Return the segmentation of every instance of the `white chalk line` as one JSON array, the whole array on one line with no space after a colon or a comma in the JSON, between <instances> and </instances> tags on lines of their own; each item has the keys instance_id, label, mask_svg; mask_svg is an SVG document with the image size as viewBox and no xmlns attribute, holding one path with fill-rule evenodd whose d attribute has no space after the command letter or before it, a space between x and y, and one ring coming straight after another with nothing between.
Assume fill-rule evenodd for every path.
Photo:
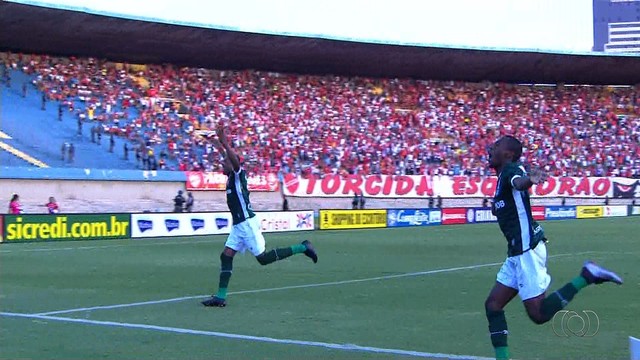
<instances>
[{"instance_id":1,"label":"white chalk line","mask_svg":"<svg viewBox=\"0 0 640 360\"><path fill-rule=\"evenodd\" d=\"M408 277L412 277L465 270L470 270L500 265L504 262L495 262L491 263L440 269L389 275L358 279L354 279L328 282L277 287L229 292L229 295L249 294L267 292L286 290L341 285L384 280ZM86 311L114 309L168 303L209 297L211 295L198 295L194 296L188 296L157 300L110 305L87 307L45 312L33 314L42 316L63 314ZM560 254L549 256L549 258L568 256L573 256L589 254L594 252L589 251L580 253L568 254Z\"/></svg>"},{"instance_id":2,"label":"white chalk line","mask_svg":"<svg viewBox=\"0 0 640 360\"><path fill-rule=\"evenodd\" d=\"M45 320L76 323L94 325L149 330L172 333L207 336L248 341L271 343L287 345L295 345L311 347L317 347L336 350L364 352L407 356L423 358L453 359L460 360L486 360L490 358L467 355L461 355L438 353L433 353L417 351L374 347L351 344L343 344L301 340L285 339L228 333L171 327L143 324L93 320L31 314L27 314L6 312L0 312L0 316Z\"/></svg>"},{"instance_id":3,"label":"white chalk line","mask_svg":"<svg viewBox=\"0 0 640 360\"><path fill-rule=\"evenodd\" d=\"M170 242L154 242L150 239L137 239L126 244L119 244L92 246L60 247L62 248L38 248L30 249L8 250L0 250L0 253L12 253L35 252L69 251L76 250L84 250L103 249L127 247L146 246L180 245L183 244L195 244L212 242L211 238L204 240L189 240L183 241L177 240Z\"/></svg>"}]
</instances>

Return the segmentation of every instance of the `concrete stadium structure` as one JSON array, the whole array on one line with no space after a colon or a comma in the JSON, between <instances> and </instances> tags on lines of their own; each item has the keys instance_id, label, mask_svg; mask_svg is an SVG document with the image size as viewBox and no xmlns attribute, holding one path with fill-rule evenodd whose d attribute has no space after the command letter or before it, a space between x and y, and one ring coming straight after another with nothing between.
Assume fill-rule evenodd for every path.
<instances>
[{"instance_id":1,"label":"concrete stadium structure","mask_svg":"<svg viewBox=\"0 0 640 360\"><path fill-rule=\"evenodd\" d=\"M0 50L72 56L89 56L106 58L110 60L135 63L171 63L180 65L221 69L252 69L305 74L330 74L392 78L410 78L440 80L483 81L497 81L521 83L640 84L640 56L631 56L560 54L536 52L497 51L386 45L284 36L265 35L162 24L95 15L85 13L0 2Z\"/></svg>"}]
</instances>

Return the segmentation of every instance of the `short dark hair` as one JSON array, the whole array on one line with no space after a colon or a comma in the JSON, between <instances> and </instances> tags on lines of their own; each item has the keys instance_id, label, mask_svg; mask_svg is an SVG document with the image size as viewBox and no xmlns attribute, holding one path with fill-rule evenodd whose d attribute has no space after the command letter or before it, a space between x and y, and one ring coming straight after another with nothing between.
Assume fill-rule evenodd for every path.
<instances>
[{"instance_id":1,"label":"short dark hair","mask_svg":"<svg viewBox=\"0 0 640 360\"><path fill-rule=\"evenodd\" d=\"M512 161L518 161L522 155L522 150L523 146L521 142L513 136L507 135L502 138L502 141L504 141L506 145L506 147L509 151L513 151L514 155Z\"/></svg>"}]
</instances>

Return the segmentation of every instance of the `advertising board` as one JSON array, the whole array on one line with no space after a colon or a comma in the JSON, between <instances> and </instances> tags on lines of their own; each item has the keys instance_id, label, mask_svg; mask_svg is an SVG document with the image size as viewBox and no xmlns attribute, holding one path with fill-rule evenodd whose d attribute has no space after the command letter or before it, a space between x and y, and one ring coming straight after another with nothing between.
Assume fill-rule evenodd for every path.
<instances>
[{"instance_id":1,"label":"advertising board","mask_svg":"<svg viewBox=\"0 0 640 360\"><path fill-rule=\"evenodd\" d=\"M20 215L4 215L4 222L5 232L4 241L8 242L15 241L39 241L62 240L84 240L107 239L125 239L130 237L130 214L72 214L56 215L22 214Z\"/></svg>"},{"instance_id":2,"label":"advertising board","mask_svg":"<svg viewBox=\"0 0 640 360\"><path fill-rule=\"evenodd\" d=\"M467 212L465 208L443 208L442 211L442 215L441 222L443 225L462 224L466 223Z\"/></svg>"},{"instance_id":3,"label":"advertising board","mask_svg":"<svg viewBox=\"0 0 640 360\"><path fill-rule=\"evenodd\" d=\"M207 213L154 213L132 214L132 238L155 237L165 237L211 235L229 234L233 225L231 214L227 212L211 212ZM256 212L262 231L268 232L305 231L314 229L313 211L292 211L290 212Z\"/></svg>"},{"instance_id":4,"label":"advertising board","mask_svg":"<svg viewBox=\"0 0 640 360\"><path fill-rule=\"evenodd\" d=\"M437 209L389 209L387 212L387 223L388 227L396 227L419 226L440 225L441 221L441 211Z\"/></svg>"},{"instance_id":5,"label":"advertising board","mask_svg":"<svg viewBox=\"0 0 640 360\"><path fill-rule=\"evenodd\" d=\"M578 219L589 218L596 218L603 217L604 213L604 207L602 206L577 206L576 209L576 216Z\"/></svg>"},{"instance_id":6,"label":"advertising board","mask_svg":"<svg viewBox=\"0 0 640 360\"><path fill-rule=\"evenodd\" d=\"M575 219L577 216L576 206L545 206L545 220L556 220L571 219Z\"/></svg>"},{"instance_id":7,"label":"advertising board","mask_svg":"<svg viewBox=\"0 0 640 360\"><path fill-rule=\"evenodd\" d=\"M376 228L383 228L387 226L387 210L320 210L320 230L331 229L353 229Z\"/></svg>"}]
</instances>

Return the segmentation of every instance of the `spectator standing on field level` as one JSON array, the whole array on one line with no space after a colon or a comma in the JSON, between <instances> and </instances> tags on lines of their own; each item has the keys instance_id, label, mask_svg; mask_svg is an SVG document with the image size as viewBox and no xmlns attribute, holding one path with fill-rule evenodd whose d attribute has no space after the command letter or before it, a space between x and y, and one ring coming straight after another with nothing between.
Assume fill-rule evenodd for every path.
<instances>
[{"instance_id":1,"label":"spectator standing on field level","mask_svg":"<svg viewBox=\"0 0 640 360\"><path fill-rule=\"evenodd\" d=\"M192 211L194 204L194 198L191 192L188 192L188 196L186 202L185 208L186 212L192 212Z\"/></svg>"},{"instance_id":2,"label":"spectator standing on field level","mask_svg":"<svg viewBox=\"0 0 640 360\"><path fill-rule=\"evenodd\" d=\"M112 153L114 152L115 142L113 132L110 136L110 139L109 152Z\"/></svg>"},{"instance_id":3,"label":"spectator standing on field level","mask_svg":"<svg viewBox=\"0 0 640 360\"><path fill-rule=\"evenodd\" d=\"M283 195L283 201L282 210L285 211L289 211L289 205L288 200L284 194Z\"/></svg>"},{"instance_id":4,"label":"spectator standing on field level","mask_svg":"<svg viewBox=\"0 0 640 360\"><path fill-rule=\"evenodd\" d=\"M18 194L13 194L13 195L10 201L9 208L9 214L14 214L14 215L23 213L21 205L19 202L19 198Z\"/></svg>"},{"instance_id":5,"label":"spectator standing on field level","mask_svg":"<svg viewBox=\"0 0 640 360\"><path fill-rule=\"evenodd\" d=\"M60 212L59 206L58 205L54 197L50 197L48 203L44 205L47 209L49 214L56 214Z\"/></svg>"},{"instance_id":6,"label":"spectator standing on field level","mask_svg":"<svg viewBox=\"0 0 640 360\"><path fill-rule=\"evenodd\" d=\"M68 159L69 163L73 163L74 162L75 154L75 147L73 143L72 142L69 146L69 157Z\"/></svg>"},{"instance_id":7,"label":"spectator standing on field level","mask_svg":"<svg viewBox=\"0 0 640 360\"><path fill-rule=\"evenodd\" d=\"M185 202L185 200L182 194L183 194L183 190L179 190L177 195L174 199L174 212L179 213L183 212L183 206Z\"/></svg>"},{"instance_id":8,"label":"spectator standing on field level","mask_svg":"<svg viewBox=\"0 0 640 360\"><path fill-rule=\"evenodd\" d=\"M66 157L66 153L68 145L67 141L62 144L61 151L61 159L64 163Z\"/></svg>"},{"instance_id":9,"label":"spectator standing on field level","mask_svg":"<svg viewBox=\"0 0 640 360\"><path fill-rule=\"evenodd\" d=\"M360 210L365 209L365 205L366 201L363 194L361 193L359 201L359 208L362 209Z\"/></svg>"}]
</instances>

